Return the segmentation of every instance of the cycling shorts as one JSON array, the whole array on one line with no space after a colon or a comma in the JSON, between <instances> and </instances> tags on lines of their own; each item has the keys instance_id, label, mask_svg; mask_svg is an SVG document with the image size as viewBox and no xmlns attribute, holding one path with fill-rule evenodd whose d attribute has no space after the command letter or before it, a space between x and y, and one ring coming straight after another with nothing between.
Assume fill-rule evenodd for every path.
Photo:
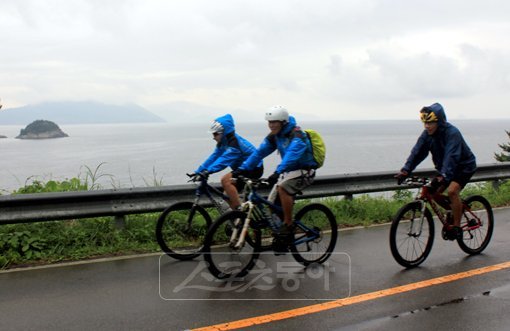
<instances>
[{"instance_id":1,"label":"cycling shorts","mask_svg":"<svg viewBox=\"0 0 510 331\"><path fill-rule=\"evenodd\" d=\"M470 180L474 173L475 172L468 173L460 172L456 174L455 173L451 181L452 182L456 182L462 187L460 188L464 188Z\"/></svg>"},{"instance_id":2,"label":"cycling shorts","mask_svg":"<svg viewBox=\"0 0 510 331\"><path fill-rule=\"evenodd\" d=\"M315 174L315 169L306 170L302 169L299 170L283 173L278 181L277 185L283 188L288 194L292 195L301 194L303 190L312 184L314 180Z\"/></svg>"}]
</instances>

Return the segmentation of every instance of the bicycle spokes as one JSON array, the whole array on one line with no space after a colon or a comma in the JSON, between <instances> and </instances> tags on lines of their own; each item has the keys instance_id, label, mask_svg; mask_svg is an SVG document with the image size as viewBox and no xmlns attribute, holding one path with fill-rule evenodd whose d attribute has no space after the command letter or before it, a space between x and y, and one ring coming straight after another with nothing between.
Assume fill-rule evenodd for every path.
<instances>
[{"instance_id":1,"label":"bicycle spokes","mask_svg":"<svg viewBox=\"0 0 510 331\"><path fill-rule=\"evenodd\" d=\"M462 236L457 242L462 250L469 254L478 254L486 248L492 236L494 220L491 206L487 200L481 196L470 196L464 202L464 207L463 216L461 220L461 226L463 230Z\"/></svg>"},{"instance_id":2,"label":"bicycle spokes","mask_svg":"<svg viewBox=\"0 0 510 331\"><path fill-rule=\"evenodd\" d=\"M410 268L421 264L427 257L431 249L434 237L434 232L433 221L431 216L427 209L422 209L421 204L415 202L408 204L401 208L392 223L390 231L390 246L392 254L397 262L403 266Z\"/></svg>"}]
</instances>

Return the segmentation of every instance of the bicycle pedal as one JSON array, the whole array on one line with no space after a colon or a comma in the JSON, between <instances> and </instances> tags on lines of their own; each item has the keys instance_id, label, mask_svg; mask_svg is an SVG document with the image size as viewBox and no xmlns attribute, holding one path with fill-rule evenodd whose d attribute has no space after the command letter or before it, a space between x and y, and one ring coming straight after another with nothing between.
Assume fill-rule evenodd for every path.
<instances>
[{"instance_id":1,"label":"bicycle pedal","mask_svg":"<svg viewBox=\"0 0 510 331\"><path fill-rule=\"evenodd\" d=\"M457 240L457 239L462 237L462 229L458 227L449 228L445 227L443 227L442 234L443 239L452 241Z\"/></svg>"},{"instance_id":2,"label":"bicycle pedal","mask_svg":"<svg viewBox=\"0 0 510 331\"><path fill-rule=\"evenodd\" d=\"M272 248L276 256L283 255L284 255L289 252L288 245L284 242L281 241L280 238L276 237L273 240L272 244Z\"/></svg>"}]
</instances>

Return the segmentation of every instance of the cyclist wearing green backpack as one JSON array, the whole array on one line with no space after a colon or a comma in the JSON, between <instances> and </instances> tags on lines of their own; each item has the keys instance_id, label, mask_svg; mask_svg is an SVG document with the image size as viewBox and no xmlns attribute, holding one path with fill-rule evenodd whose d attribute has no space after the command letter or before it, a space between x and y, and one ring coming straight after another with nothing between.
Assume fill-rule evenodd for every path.
<instances>
[{"instance_id":1,"label":"cyclist wearing green backpack","mask_svg":"<svg viewBox=\"0 0 510 331\"><path fill-rule=\"evenodd\" d=\"M275 151L278 150L282 160L272 175L268 177L268 182L272 185L276 184L270 195L274 200L277 192L282 206L284 222L279 233L282 237L289 236L292 232L293 228L292 219L292 212L295 195L299 193L313 182L315 175L315 171L320 165L314 158L312 144L307 133L297 126L295 118L289 115L287 110L281 106L273 106L265 113L265 118L268 122L270 133L263 141L260 146L233 174L233 176L241 175L246 171L252 170L260 161Z\"/></svg>"}]
</instances>

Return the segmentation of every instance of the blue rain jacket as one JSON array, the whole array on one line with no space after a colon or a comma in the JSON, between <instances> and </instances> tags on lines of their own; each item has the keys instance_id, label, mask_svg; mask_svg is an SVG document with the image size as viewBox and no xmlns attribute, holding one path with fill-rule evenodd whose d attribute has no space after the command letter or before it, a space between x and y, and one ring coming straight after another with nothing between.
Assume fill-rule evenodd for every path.
<instances>
[{"instance_id":1,"label":"blue rain jacket","mask_svg":"<svg viewBox=\"0 0 510 331\"><path fill-rule=\"evenodd\" d=\"M317 168L317 164L313 157L311 144L305 133L296 125L296 121L293 116L289 116L289 121L285 124L280 132L276 135L268 135L263 141L260 146L242 165L239 169L246 170L252 170L256 164L277 149L282 159L281 163L277 166L276 171L278 174L295 170Z\"/></svg>"},{"instance_id":2,"label":"blue rain jacket","mask_svg":"<svg viewBox=\"0 0 510 331\"><path fill-rule=\"evenodd\" d=\"M195 172L199 172L206 170L210 173L218 172L230 166L231 170L235 170L257 149L249 141L236 134L234 120L230 114L225 115L214 119L223 125L224 131L221 141L216 146L213 152L198 168ZM260 162L256 167L260 167L264 164Z\"/></svg>"},{"instance_id":3,"label":"blue rain jacket","mask_svg":"<svg viewBox=\"0 0 510 331\"><path fill-rule=\"evenodd\" d=\"M426 158L429 152L432 154L432 159L436 170L444 177L447 182L451 181L456 174L467 173L474 173L476 170L476 158L464 140L460 132L457 128L446 121L446 116L443 108L438 102L428 107L438 117L438 128L433 135L429 135L426 130L423 131L406 162L402 169L410 173Z\"/></svg>"}]
</instances>

